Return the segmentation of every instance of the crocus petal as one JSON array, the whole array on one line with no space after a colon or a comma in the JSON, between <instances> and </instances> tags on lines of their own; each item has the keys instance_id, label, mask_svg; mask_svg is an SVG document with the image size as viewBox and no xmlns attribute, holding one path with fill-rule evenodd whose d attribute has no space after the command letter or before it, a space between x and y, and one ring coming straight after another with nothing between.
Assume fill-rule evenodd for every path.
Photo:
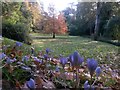
<instances>
[{"instance_id":1,"label":"crocus petal","mask_svg":"<svg viewBox=\"0 0 120 90\"><path fill-rule=\"evenodd\" d=\"M2 58L6 57L6 54L2 53L0 55L0 59L4 59Z\"/></svg>"},{"instance_id":2,"label":"crocus petal","mask_svg":"<svg viewBox=\"0 0 120 90\"><path fill-rule=\"evenodd\" d=\"M72 54L70 55L69 55L68 59L71 63L73 60L73 54Z\"/></svg>"},{"instance_id":3,"label":"crocus petal","mask_svg":"<svg viewBox=\"0 0 120 90\"><path fill-rule=\"evenodd\" d=\"M91 90L95 90L95 87L93 86L91 86Z\"/></svg>"},{"instance_id":4,"label":"crocus petal","mask_svg":"<svg viewBox=\"0 0 120 90\"><path fill-rule=\"evenodd\" d=\"M78 59L78 63L81 64L82 64L82 63L84 60L84 58L80 57Z\"/></svg>"},{"instance_id":5,"label":"crocus petal","mask_svg":"<svg viewBox=\"0 0 120 90\"><path fill-rule=\"evenodd\" d=\"M22 69L26 71L31 71L31 68L26 66L21 66L21 70Z\"/></svg>"},{"instance_id":6,"label":"crocus petal","mask_svg":"<svg viewBox=\"0 0 120 90\"><path fill-rule=\"evenodd\" d=\"M98 65L97 61L93 59L87 59L87 65L89 70L91 74L93 74Z\"/></svg>"},{"instance_id":7,"label":"crocus petal","mask_svg":"<svg viewBox=\"0 0 120 90\"><path fill-rule=\"evenodd\" d=\"M47 54L52 51L48 48L46 48L46 52Z\"/></svg>"},{"instance_id":8,"label":"crocus petal","mask_svg":"<svg viewBox=\"0 0 120 90\"><path fill-rule=\"evenodd\" d=\"M61 57L60 59L60 63L62 64L63 68L67 62L67 58L63 57Z\"/></svg>"},{"instance_id":9,"label":"crocus petal","mask_svg":"<svg viewBox=\"0 0 120 90\"><path fill-rule=\"evenodd\" d=\"M84 84L84 90L89 90L90 88L90 86L87 80Z\"/></svg>"},{"instance_id":10,"label":"crocus petal","mask_svg":"<svg viewBox=\"0 0 120 90\"><path fill-rule=\"evenodd\" d=\"M24 56L22 59L23 63L24 61L28 61L29 59L29 57L28 56Z\"/></svg>"},{"instance_id":11,"label":"crocus petal","mask_svg":"<svg viewBox=\"0 0 120 90\"><path fill-rule=\"evenodd\" d=\"M55 71L58 72L60 71L59 67L57 65Z\"/></svg>"},{"instance_id":12,"label":"crocus petal","mask_svg":"<svg viewBox=\"0 0 120 90\"><path fill-rule=\"evenodd\" d=\"M38 59L39 58L34 58L34 60L40 63L42 63L42 60Z\"/></svg>"},{"instance_id":13,"label":"crocus petal","mask_svg":"<svg viewBox=\"0 0 120 90\"><path fill-rule=\"evenodd\" d=\"M7 58L6 63L9 64L11 63L11 59L9 58Z\"/></svg>"},{"instance_id":14,"label":"crocus petal","mask_svg":"<svg viewBox=\"0 0 120 90\"><path fill-rule=\"evenodd\" d=\"M71 64L74 66L78 66L76 67L80 66L80 63L81 65L83 61L83 57L82 59L77 51L75 51L71 57L70 55L71 59Z\"/></svg>"},{"instance_id":15,"label":"crocus petal","mask_svg":"<svg viewBox=\"0 0 120 90\"><path fill-rule=\"evenodd\" d=\"M22 43L21 42L16 42L16 46L20 46L18 47L22 46Z\"/></svg>"},{"instance_id":16,"label":"crocus petal","mask_svg":"<svg viewBox=\"0 0 120 90\"><path fill-rule=\"evenodd\" d=\"M35 82L31 77L29 81L27 81L27 84L28 88L32 89L35 88Z\"/></svg>"},{"instance_id":17,"label":"crocus petal","mask_svg":"<svg viewBox=\"0 0 120 90\"><path fill-rule=\"evenodd\" d=\"M101 68L99 67L97 67L95 71L96 73L97 78L99 76L101 72Z\"/></svg>"},{"instance_id":18,"label":"crocus petal","mask_svg":"<svg viewBox=\"0 0 120 90\"><path fill-rule=\"evenodd\" d=\"M48 59L48 55L47 54L43 54L45 55L43 56L46 61Z\"/></svg>"}]
</instances>

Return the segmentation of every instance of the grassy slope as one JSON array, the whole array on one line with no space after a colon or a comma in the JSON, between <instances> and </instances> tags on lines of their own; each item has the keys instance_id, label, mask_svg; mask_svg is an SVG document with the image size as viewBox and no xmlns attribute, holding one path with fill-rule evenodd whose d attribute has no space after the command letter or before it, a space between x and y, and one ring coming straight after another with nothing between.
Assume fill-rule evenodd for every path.
<instances>
[{"instance_id":1,"label":"grassy slope","mask_svg":"<svg viewBox=\"0 0 120 90\"><path fill-rule=\"evenodd\" d=\"M6 38L2 38L2 45L5 45L9 47L9 48L13 47L16 41L14 40L13 40ZM29 45L23 44L21 48L20 46L20 48L23 52L24 55L29 54L31 50L31 46Z\"/></svg>"}]
</instances>

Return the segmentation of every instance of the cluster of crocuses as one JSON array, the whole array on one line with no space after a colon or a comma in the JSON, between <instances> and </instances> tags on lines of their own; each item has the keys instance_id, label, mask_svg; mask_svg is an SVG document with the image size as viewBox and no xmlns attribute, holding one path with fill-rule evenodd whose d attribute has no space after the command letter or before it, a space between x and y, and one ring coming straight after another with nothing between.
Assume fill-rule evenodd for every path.
<instances>
[{"instance_id":1,"label":"cluster of crocuses","mask_svg":"<svg viewBox=\"0 0 120 90\"><path fill-rule=\"evenodd\" d=\"M78 88L79 88L79 82L80 82L78 74L79 72L80 64L81 66L84 60L84 58L80 56L80 55L76 50L75 52L68 57L69 58L63 57L64 56L60 55L60 62L63 68L64 70L64 68L68 61L69 61L73 69L75 68L76 72L75 70L76 76L76 83L75 87ZM96 76L98 79L98 75L99 76L101 72L101 68L99 67L98 66L98 62L96 60L92 59L87 59L87 66L90 73L91 78L91 82L92 82L92 80L94 72L96 72ZM87 90L91 89L89 88L94 88L94 85L95 81L93 84L91 83L90 86L87 80L84 85L84 88Z\"/></svg>"},{"instance_id":2,"label":"cluster of crocuses","mask_svg":"<svg viewBox=\"0 0 120 90\"><path fill-rule=\"evenodd\" d=\"M3 59L5 59L7 64L9 64L16 61L18 59L14 58L8 57L4 52L0 54L0 60ZM23 46L22 45L22 43L20 42L16 42L14 46L15 48ZM7 48L6 46L3 46L3 50Z\"/></svg>"},{"instance_id":3,"label":"cluster of crocuses","mask_svg":"<svg viewBox=\"0 0 120 90\"><path fill-rule=\"evenodd\" d=\"M80 82L78 74L79 72L80 64L81 66L84 60L84 58L80 56L80 55L76 50L75 52L68 57L69 58L63 57L64 56L60 55L60 62L64 70L65 65L68 63L68 60L73 68L73 71L75 67L76 72L72 72L75 73L76 73L76 83L75 88L81 88L79 86L79 82ZM92 82L92 78L95 71L96 72L96 76L98 80L98 76L99 76L101 72L101 68L99 67L98 66L98 62L96 60L92 59L87 59L87 66L90 73L91 78L91 82ZM94 84L96 80L94 82L89 84L89 83L87 80L84 84L84 89L87 90L92 89L93 90L94 88ZM27 86L30 88L35 88L35 82L31 77L30 80L26 82ZM46 54L44 54L44 59L47 60L49 52L51 51L48 47L46 50ZM60 71L58 67L56 67L56 71ZM38 58L37 60L39 61ZM36 58L35 59L36 61Z\"/></svg>"},{"instance_id":4,"label":"cluster of crocuses","mask_svg":"<svg viewBox=\"0 0 120 90\"><path fill-rule=\"evenodd\" d=\"M74 71L73 72L73 76L74 74L75 73L76 73L76 75L75 80L76 78L75 88L80 88L79 85L80 80L79 79L79 72L80 64L81 66L84 60L84 58L80 56L80 54L76 51L68 57L62 57L64 56L60 55L60 62L64 70L65 65L69 62L70 62L70 65L73 69L74 70L77 70L74 72ZM101 68L98 66L98 62L96 60L92 59L87 59L87 66L90 73L91 79L90 85L88 81L87 80L84 84L84 88L85 90L94 89L94 84L101 72ZM35 83L34 79L30 78L29 81L26 81L26 84L30 89L35 88ZM34 56L34 50L32 47L31 52L33 55L32 57L34 60L39 62L42 63L42 60L41 60L37 57ZM46 61L49 57L49 54L51 51L48 47L46 50L46 54L43 55L43 56ZM22 62L24 62L28 61L30 57L26 56L25 55L22 59ZM96 77L97 77L95 81L92 83L92 79L95 72L96 72ZM16 42L15 46L18 47L22 46L22 43L18 42ZM12 62L14 60L12 60L7 57L6 61L7 59L6 63L8 63L8 64ZM0 55L0 59L2 59L7 56L3 53ZM60 71L58 67L57 66L56 71Z\"/></svg>"}]
</instances>

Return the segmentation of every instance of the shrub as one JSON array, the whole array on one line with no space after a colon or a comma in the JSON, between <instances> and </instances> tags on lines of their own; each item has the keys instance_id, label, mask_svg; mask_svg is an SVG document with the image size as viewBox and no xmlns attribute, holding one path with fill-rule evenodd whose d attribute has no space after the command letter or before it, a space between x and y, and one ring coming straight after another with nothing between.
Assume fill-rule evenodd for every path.
<instances>
[{"instance_id":1,"label":"shrub","mask_svg":"<svg viewBox=\"0 0 120 90\"><path fill-rule=\"evenodd\" d=\"M2 31L2 36L12 39L22 42L29 44L31 44L32 41L29 35L29 33L28 26L22 23L12 24L8 22L3 22L2 25L3 26Z\"/></svg>"}]
</instances>

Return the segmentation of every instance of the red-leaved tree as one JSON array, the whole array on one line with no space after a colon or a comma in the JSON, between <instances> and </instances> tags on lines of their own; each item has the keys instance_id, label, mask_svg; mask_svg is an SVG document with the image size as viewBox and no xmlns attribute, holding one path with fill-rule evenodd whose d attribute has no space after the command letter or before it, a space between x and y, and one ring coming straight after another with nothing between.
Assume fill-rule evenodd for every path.
<instances>
[{"instance_id":1,"label":"red-leaved tree","mask_svg":"<svg viewBox=\"0 0 120 90\"><path fill-rule=\"evenodd\" d=\"M55 37L55 35L58 34L65 34L67 31L67 24L66 24L64 15L61 13L59 15L55 15L57 14L55 11L54 5L50 4L48 8L48 12L49 11L47 15L46 13L44 24L43 28L44 26L44 30L42 30L46 33L52 33L53 37L54 39Z\"/></svg>"}]
</instances>

